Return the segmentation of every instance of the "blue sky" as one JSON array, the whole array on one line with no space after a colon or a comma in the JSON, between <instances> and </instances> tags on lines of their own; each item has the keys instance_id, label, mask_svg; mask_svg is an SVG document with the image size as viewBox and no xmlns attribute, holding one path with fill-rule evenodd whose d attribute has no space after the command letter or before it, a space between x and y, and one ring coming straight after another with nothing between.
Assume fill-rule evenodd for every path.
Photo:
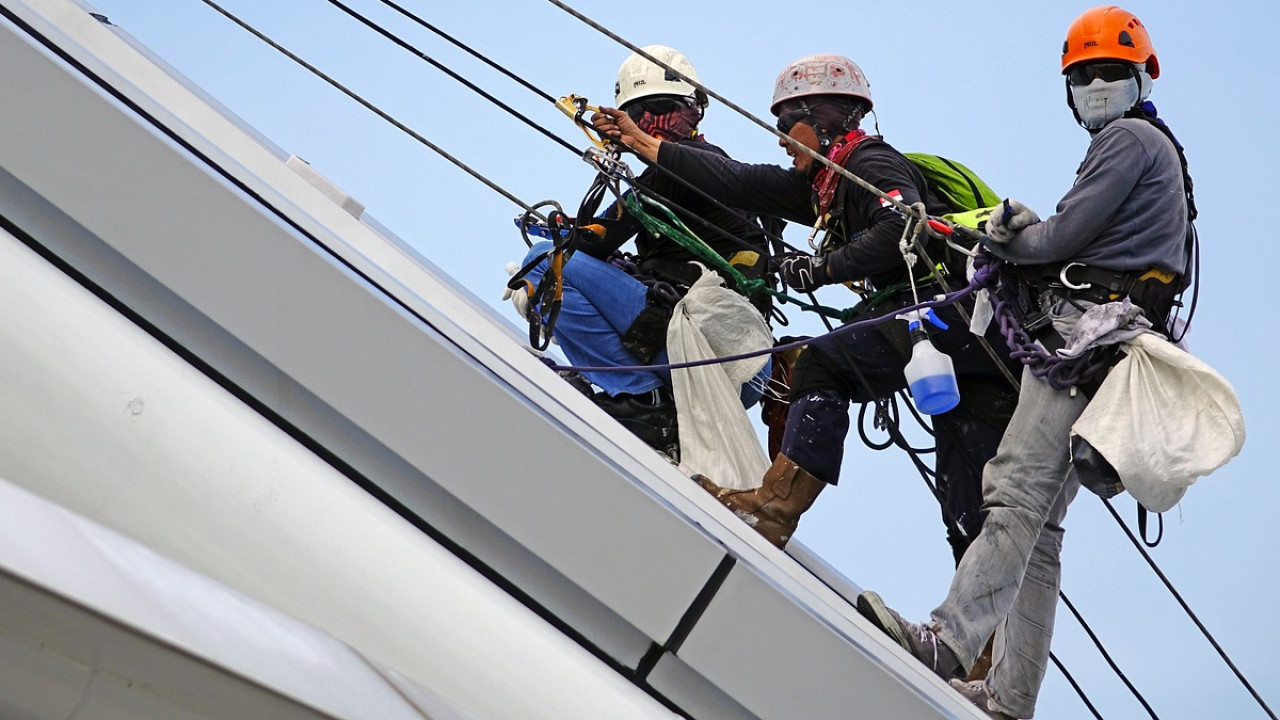
<instances>
[{"instance_id":1,"label":"blue sky","mask_svg":"<svg viewBox=\"0 0 1280 720\"><path fill-rule=\"evenodd\" d=\"M1201 213L1201 297L1190 339L1192 350L1234 384L1244 409L1249 438L1239 458L1192 488L1180 506L1167 514L1165 539L1151 555L1271 707L1280 709L1280 678L1274 657L1280 628L1271 604L1280 594L1272 549L1280 545L1280 493L1269 453L1280 435L1269 301L1276 282L1268 217L1280 159L1269 132L1277 112L1272 36L1280 6L1263 0L1220 4L1146 0L1125 5L1142 19L1153 36L1162 71L1151 97L1186 147ZM709 88L765 118L774 77L791 59L817 52L841 53L857 61L870 79L881 133L901 150L939 153L966 162L1001 194L1020 199L1046 217L1070 184L1089 140L1066 108L1058 60L1066 27L1089 3L986 1L834 6L761 0L651 1L638 7L580 0L574 7L637 45L662 43L685 51ZM199 0L96 0L93 5L278 145L304 159L367 206L369 213L509 319L500 297L506 262L521 258L524 247L511 221L520 209L227 21ZM588 165L440 72L364 28L326 0L221 0L227 8L530 204L552 197L574 208L593 177ZM1068 517L1063 588L1160 718L1266 717L1144 563L1099 500L1083 492ZM900 451L872 452L851 436L840 486L824 494L803 521L798 537L861 586L876 589L910 618L924 618L945 594L952 567L935 503ZM629 51L544 0L401 0L404 6L553 96L576 93L596 104L610 104L615 72ZM374 0L346 2L578 147L583 137L549 104ZM1054 649L1106 718L1147 717L1065 610L1060 613ZM741 160L787 163L772 137L723 106L713 103L702 126L708 137ZM1089 716L1057 670L1050 670L1037 717L1048 720ZM794 315L787 333L820 331L812 321ZM828 304L849 304L854 299L836 288L821 295ZM1132 526L1135 504L1122 496L1114 505ZM802 245L803 229L793 228L787 238Z\"/></svg>"}]
</instances>

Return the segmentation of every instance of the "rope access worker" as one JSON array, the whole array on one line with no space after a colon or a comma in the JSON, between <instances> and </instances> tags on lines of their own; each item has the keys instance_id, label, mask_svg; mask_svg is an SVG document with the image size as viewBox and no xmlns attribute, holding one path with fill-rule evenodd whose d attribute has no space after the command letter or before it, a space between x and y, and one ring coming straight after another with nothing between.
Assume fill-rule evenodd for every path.
<instances>
[{"instance_id":1,"label":"rope access worker","mask_svg":"<svg viewBox=\"0 0 1280 720\"><path fill-rule=\"evenodd\" d=\"M988 221L989 251L1014 267L1032 303L1023 308L1024 329L1048 349L1089 324L1085 311L1123 307L1126 300L1144 312L1156 331L1169 335L1168 315L1189 271L1195 207L1182 149L1147 98L1160 69L1148 32L1136 16L1116 6L1089 9L1069 26L1061 60L1070 108L1092 139L1072 189L1058 202L1056 214L1041 223L1032 210L1014 201ZM986 516L982 530L956 570L947 598L924 623L907 623L871 591L860 595L857 609L945 680L970 665L989 636L996 632L994 663L983 680L950 683L994 718L1031 718L1046 667L1059 591L1062 521L1081 483L1071 468L1069 433L1090 401L1087 387L1063 387L1035 374L1030 366L1023 370L1018 405L995 458L987 465L983 484ZM1050 321L1037 332L1035 317Z\"/></svg>"},{"instance_id":2,"label":"rope access worker","mask_svg":"<svg viewBox=\"0 0 1280 720\"><path fill-rule=\"evenodd\" d=\"M617 110L603 108L591 120L604 136L618 139L643 157L682 176L729 205L810 225L821 221L829 233L819 256L799 254L783 259L780 270L787 285L801 293L834 283L863 280L886 296L867 315L888 315L915 302L909 282L913 271L922 298L940 292L934 268L909 269L898 246L907 221L877 194L848 181L781 138L778 143L793 159L793 167L741 163L652 136ZM826 486L838 482L850 420L850 402L868 403L906 389L905 371L913 346L905 322L890 322L815 340L800 355L792 375L786 426L780 450L758 489L732 492L704 478L703 485L775 545L783 546L796 529L800 517ZM789 64L776 79L771 106L779 131L909 205L923 201L934 216L949 211L930 193L919 169L887 142L860 129L861 120L873 105L867 79L855 62L838 55L812 55ZM952 357L964 400L956 409L934 416L940 492L944 493L944 516L957 560L977 528L981 467L994 453L1016 397L996 364L952 305L935 311L948 328L930 333L935 346ZM950 276L964 279L964 257L931 240L928 249L934 260L947 257ZM993 332L996 347L1003 350L1003 341Z\"/></svg>"},{"instance_id":3,"label":"rope access worker","mask_svg":"<svg viewBox=\"0 0 1280 720\"><path fill-rule=\"evenodd\" d=\"M666 236L651 234L617 201L593 221L605 231L584 241L563 268L564 292L560 315L552 334L571 364L584 367L626 367L667 364L666 337L673 306L702 273L694 253ZM615 103L645 130L698 154L725 156L697 130L708 102L705 94L639 54L631 54L618 69ZM672 211L689 229L749 279L763 278L767 270L767 245L763 229L748 216L719 205L667 175L648 167L634 182L673 203ZM600 391L578 384L599 406L651 446L678 461L679 455L677 416L669 371L637 369L624 371L583 373ZM697 81L695 68L680 51L653 44L643 50ZM747 408L759 401L771 365L767 361L757 380L744 385L741 399ZM527 295L508 290L504 297L511 299L521 317L526 317ZM534 243L524 262L528 263L551 248L549 242ZM544 260L525 277L536 286L548 266ZM618 249L634 236L637 257L620 256ZM758 308L768 314L768 296Z\"/></svg>"}]
</instances>

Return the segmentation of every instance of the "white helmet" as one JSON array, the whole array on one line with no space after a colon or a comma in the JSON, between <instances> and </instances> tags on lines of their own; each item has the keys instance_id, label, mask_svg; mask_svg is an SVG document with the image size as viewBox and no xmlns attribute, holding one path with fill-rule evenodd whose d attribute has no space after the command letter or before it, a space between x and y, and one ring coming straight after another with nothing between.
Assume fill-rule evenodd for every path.
<instances>
[{"instance_id":1,"label":"white helmet","mask_svg":"<svg viewBox=\"0 0 1280 720\"><path fill-rule=\"evenodd\" d=\"M623 62L618 72L615 88L615 105L619 108L634 100L657 95L689 96L698 98L700 104L705 105L700 92L692 85L682 80L674 73L652 62L638 54L634 53ZM652 45L642 48L645 52L694 81L701 82L693 66L683 54L671 48L660 45Z\"/></svg>"},{"instance_id":2,"label":"white helmet","mask_svg":"<svg viewBox=\"0 0 1280 720\"><path fill-rule=\"evenodd\" d=\"M839 55L820 54L805 57L791 63L780 73L776 81L770 111L776 115L780 104L789 99L817 95L843 95L865 100L869 109L872 104L868 81L859 66L847 58Z\"/></svg>"}]
</instances>

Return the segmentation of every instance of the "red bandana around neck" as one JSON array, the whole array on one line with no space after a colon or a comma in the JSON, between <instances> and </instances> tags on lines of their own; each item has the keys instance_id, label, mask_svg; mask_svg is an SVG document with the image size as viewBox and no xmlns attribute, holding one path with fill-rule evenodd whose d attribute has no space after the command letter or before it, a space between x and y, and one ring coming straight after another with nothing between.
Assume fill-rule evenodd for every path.
<instances>
[{"instance_id":1,"label":"red bandana around neck","mask_svg":"<svg viewBox=\"0 0 1280 720\"><path fill-rule=\"evenodd\" d=\"M833 202L835 191L842 177L832 167L824 165L816 175L813 185L816 195L817 208L819 218L825 216ZM843 138L835 143L825 157L834 164L843 167L855 148L864 140L869 137L865 131L860 129L849 133Z\"/></svg>"}]
</instances>

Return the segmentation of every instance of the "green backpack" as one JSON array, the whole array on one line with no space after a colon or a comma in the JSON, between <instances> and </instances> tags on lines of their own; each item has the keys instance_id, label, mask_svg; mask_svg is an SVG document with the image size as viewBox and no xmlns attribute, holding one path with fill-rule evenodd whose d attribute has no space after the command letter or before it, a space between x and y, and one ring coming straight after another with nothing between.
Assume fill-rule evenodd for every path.
<instances>
[{"instance_id":1,"label":"green backpack","mask_svg":"<svg viewBox=\"0 0 1280 720\"><path fill-rule=\"evenodd\" d=\"M980 178L970 169L958 162L936 155L924 153L904 153L906 157L919 168L936 196L946 204L951 211L943 217L949 221L976 229L987 219L995 206L1001 204L1001 198Z\"/></svg>"}]
</instances>

